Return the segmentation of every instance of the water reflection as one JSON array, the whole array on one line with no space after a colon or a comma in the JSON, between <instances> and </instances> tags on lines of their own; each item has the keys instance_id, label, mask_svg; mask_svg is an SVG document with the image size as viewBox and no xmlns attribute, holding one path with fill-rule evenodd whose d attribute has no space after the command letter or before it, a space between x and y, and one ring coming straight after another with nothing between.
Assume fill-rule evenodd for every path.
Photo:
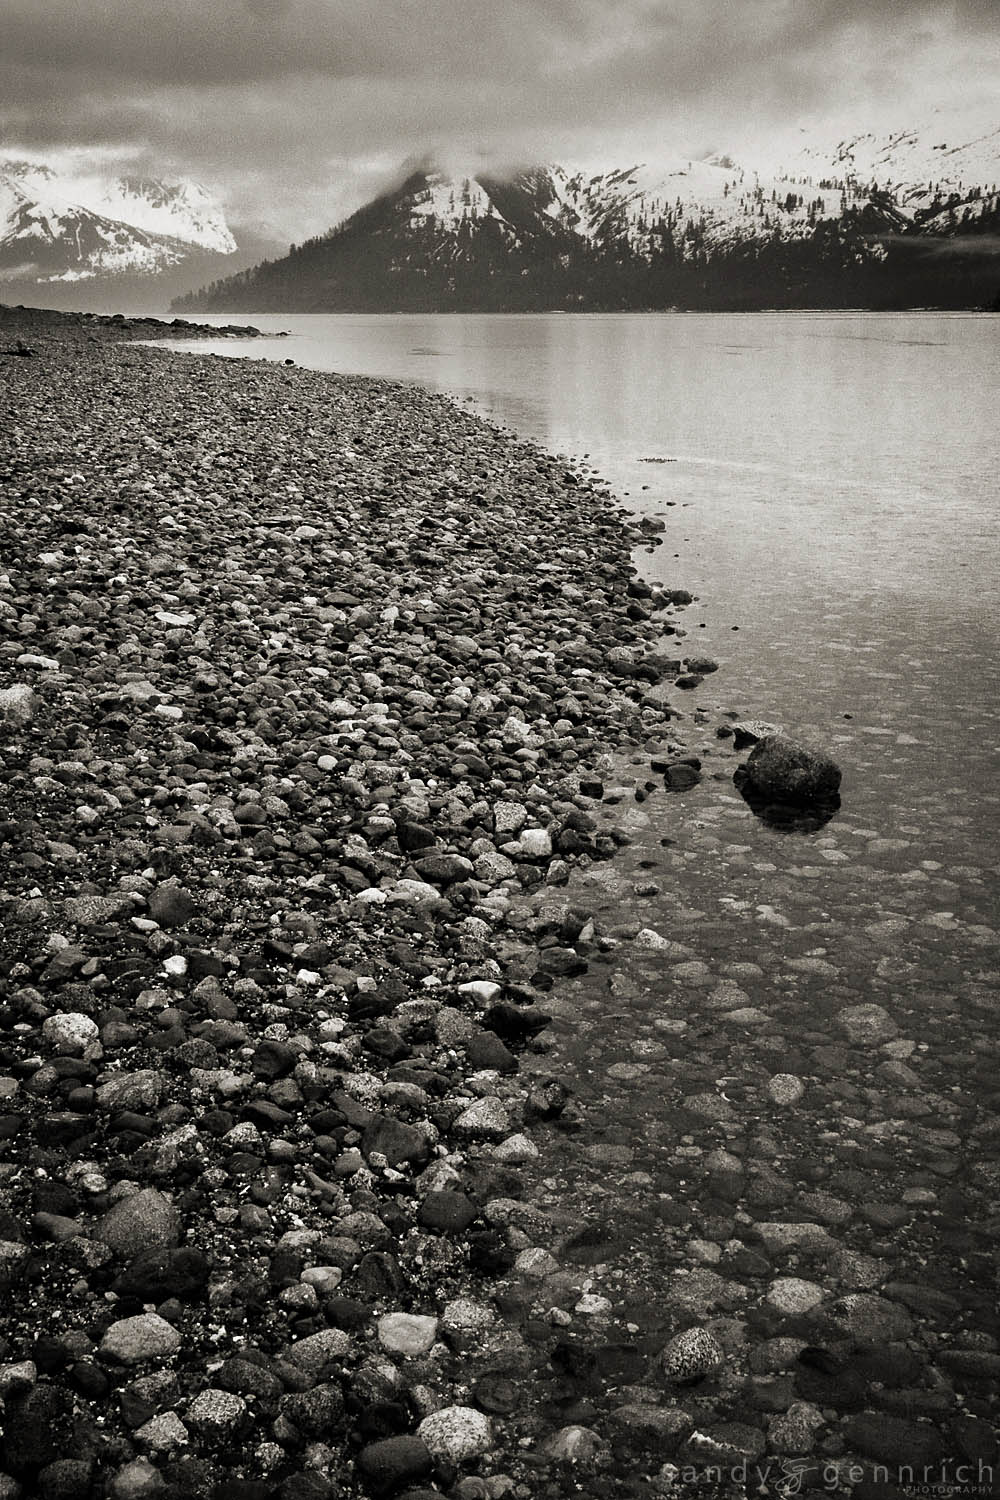
<instances>
[{"instance_id":1,"label":"water reflection","mask_svg":"<svg viewBox=\"0 0 1000 1500\"><path fill-rule=\"evenodd\" d=\"M745 771L741 768L734 773L733 782L744 801L756 817L769 829L782 834L811 834L817 832L831 822L842 804L839 795L806 804L796 804L773 801L761 793L748 778Z\"/></svg>"}]
</instances>

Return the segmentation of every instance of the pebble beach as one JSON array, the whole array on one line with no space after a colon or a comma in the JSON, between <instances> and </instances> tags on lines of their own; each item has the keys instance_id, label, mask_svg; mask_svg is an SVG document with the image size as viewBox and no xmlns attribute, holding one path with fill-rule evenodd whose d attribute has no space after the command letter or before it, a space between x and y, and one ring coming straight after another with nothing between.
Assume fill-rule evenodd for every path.
<instances>
[{"instance_id":1,"label":"pebble beach","mask_svg":"<svg viewBox=\"0 0 1000 1500\"><path fill-rule=\"evenodd\" d=\"M715 778L732 797L735 719L689 707L716 663L687 650L684 588L652 588L635 561L664 528L629 516L594 475L416 387L146 347L139 339L193 336L191 325L0 310L0 1260L5 1310L0 1333L0 1498L335 1500L362 1496L480 1500L815 1493L907 1495L907 1467L970 1494L992 1494L999 1363L995 1276L997 1096L989 984L965 977L977 1022L969 1055L927 1068L885 989L853 993L820 957L803 973L832 994L829 1013L789 1046L768 1013L775 986L749 952L718 975L703 964L681 901L671 933L634 919L652 885L641 854L646 806ZM627 1101L662 1059L676 1082L663 1182L639 1171L629 1137L658 1129ZM594 1085L595 1039L616 1043L616 1007L630 1010L631 1046ZM599 1139L592 1118L623 1109Z\"/></svg>"}]
</instances>

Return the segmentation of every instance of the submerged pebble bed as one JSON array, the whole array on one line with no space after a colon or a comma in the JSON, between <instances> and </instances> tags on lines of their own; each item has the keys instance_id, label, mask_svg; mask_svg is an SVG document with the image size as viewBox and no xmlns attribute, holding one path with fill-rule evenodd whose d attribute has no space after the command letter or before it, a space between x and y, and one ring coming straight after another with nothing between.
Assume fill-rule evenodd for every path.
<instances>
[{"instance_id":1,"label":"submerged pebble bed","mask_svg":"<svg viewBox=\"0 0 1000 1500\"><path fill-rule=\"evenodd\" d=\"M0 1496L450 1496L457 1500L764 1493L903 1494L905 1464L953 1484L992 1465L999 1362L995 1297L997 1093L987 923L965 920L950 1005L922 989L912 935L866 894L894 854L871 837L872 878L843 855L840 825L817 832L788 876L745 839L729 716L689 707L712 661L683 657L682 594L655 593L635 575L631 551L644 535L586 475L419 389L139 348L146 326L67 321L26 327L34 357L4 356L0 590L0 1250L9 1306L0 1347ZM832 864L857 893L835 963L810 890ZM702 795L689 846L658 840L665 808ZM719 911L709 866L724 851L730 904Z\"/></svg>"}]
</instances>

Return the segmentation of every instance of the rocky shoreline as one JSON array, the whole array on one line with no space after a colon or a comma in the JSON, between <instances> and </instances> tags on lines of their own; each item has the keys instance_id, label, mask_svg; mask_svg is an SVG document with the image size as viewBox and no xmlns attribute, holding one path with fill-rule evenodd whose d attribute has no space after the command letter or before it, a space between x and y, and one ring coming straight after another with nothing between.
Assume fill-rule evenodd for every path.
<instances>
[{"instance_id":1,"label":"rocky shoreline","mask_svg":"<svg viewBox=\"0 0 1000 1500\"><path fill-rule=\"evenodd\" d=\"M638 581L629 554L644 533L585 475L419 389L138 347L151 323L4 309L0 615L0 918L0 1245L8 1304L0 1352L5 1424L0 1495L262 1497L451 1493L458 1500L536 1493L504 1421L518 1405L517 1386L489 1369L530 1371L551 1330L501 1289L536 1281L548 1254L519 1198L521 1168L537 1156L533 1126L573 1115L566 1080L519 1077L519 1053L544 1050L545 994L599 942L592 917L565 901L572 867L610 858L627 837L599 817L610 748L650 746L669 768L686 763L658 684L679 671L671 600Z\"/></svg>"},{"instance_id":2,"label":"rocky shoreline","mask_svg":"<svg viewBox=\"0 0 1000 1500\"><path fill-rule=\"evenodd\" d=\"M733 772L744 744L765 737L750 759L801 781L802 763L773 757L768 725L697 707L712 660L685 652L682 591L653 590L634 570L633 548L657 544L659 522L637 526L594 478L420 389L143 347L136 340L199 334L198 327L0 309L4 425L0 449L0 1269L7 1299L0 1346L0 1500L34 1497L472 1500L835 1494L859 1500L996 1492L1000 1328L995 1296L997 1087L988 872L956 864L915 824L899 830L826 806L778 839ZM836 798L839 769L813 761L814 792Z\"/></svg>"}]
</instances>

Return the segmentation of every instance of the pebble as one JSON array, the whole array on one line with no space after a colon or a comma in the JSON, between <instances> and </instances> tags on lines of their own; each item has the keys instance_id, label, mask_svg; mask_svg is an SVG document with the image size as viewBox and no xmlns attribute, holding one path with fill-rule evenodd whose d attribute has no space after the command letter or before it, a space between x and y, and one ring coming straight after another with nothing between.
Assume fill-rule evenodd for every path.
<instances>
[{"instance_id":1,"label":"pebble","mask_svg":"<svg viewBox=\"0 0 1000 1500\"><path fill-rule=\"evenodd\" d=\"M474 1408L460 1405L453 1405L438 1410L425 1417L418 1426L416 1435L422 1441L437 1463L463 1464L490 1452L494 1443L493 1426L490 1417Z\"/></svg>"},{"instance_id":2,"label":"pebble","mask_svg":"<svg viewBox=\"0 0 1000 1500\"><path fill-rule=\"evenodd\" d=\"M838 1012L836 1018L851 1043L865 1047L892 1040L898 1036L898 1028L889 1013L882 1007L872 1002L843 1008Z\"/></svg>"},{"instance_id":3,"label":"pebble","mask_svg":"<svg viewBox=\"0 0 1000 1500\"><path fill-rule=\"evenodd\" d=\"M452 1123L452 1130L459 1137L498 1142L502 1141L511 1134L511 1120L503 1103L498 1097L485 1097L475 1101L460 1112Z\"/></svg>"},{"instance_id":4,"label":"pebble","mask_svg":"<svg viewBox=\"0 0 1000 1500\"><path fill-rule=\"evenodd\" d=\"M327 1328L293 1342L287 1348L287 1360L313 1377L318 1378L329 1364L344 1360L351 1349L351 1341L349 1335L341 1329Z\"/></svg>"},{"instance_id":5,"label":"pebble","mask_svg":"<svg viewBox=\"0 0 1000 1500\"><path fill-rule=\"evenodd\" d=\"M157 1188L144 1188L122 1197L105 1212L94 1229L94 1237L124 1258L130 1260L147 1249L176 1245L180 1236L180 1216L176 1208Z\"/></svg>"},{"instance_id":6,"label":"pebble","mask_svg":"<svg viewBox=\"0 0 1000 1500\"><path fill-rule=\"evenodd\" d=\"M591 1459L600 1452L604 1444L600 1434L591 1428L575 1425L570 1425L560 1429L543 1440L538 1449L539 1455L550 1461L573 1464Z\"/></svg>"},{"instance_id":7,"label":"pebble","mask_svg":"<svg viewBox=\"0 0 1000 1500\"><path fill-rule=\"evenodd\" d=\"M52 1015L46 1018L42 1026L42 1037L58 1052L69 1055L82 1055L97 1041L99 1034L98 1026L91 1017L78 1013L69 1012Z\"/></svg>"},{"instance_id":8,"label":"pebble","mask_svg":"<svg viewBox=\"0 0 1000 1500\"><path fill-rule=\"evenodd\" d=\"M428 1352L436 1341L439 1323L435 1316L403 1313L388 1313L379 1318L377 1327L379 1343L386 1352L407 1357L416 1357Z\"/></svg>"},{"instance_id":9,"label":"pebble","mask_svg":"<svg viewBox=\"0 0 1000 1500\"><path fill-rule=\"evenodd\" d=\"M188 1406L185 1415L186 1424L194 1432L213 1443L224 1442L248 1422L249 1409L245 1400L234 1393L216 1388L208 1387L200 1392Z\"/></svg>"},{"instance_id":10,"label":"pebble","mask_svg":"<svg viewBox=\"0 0 1000 1500\"><path fill-rule=\"evenodd\" d=\"M418 1435L398 1435L367 1444L358 1455L359 1468L376 1494L394 1493L404 1484L420 1479L430 1474L433 1464L432 1453Z\"/></svg>"},{"instance_id":11,"label":"pebble","mask_svg":"<svg viewBox=\"0 0 1000 1500\"><path fill-rule=\"evenodd\" d=\"M28 725L36 713L38 701L30 685L23 683L16 683L0 690L0 720L15 725Z\"/></svg>"},{"instance_id":12,"label":"pebble","mask_svg":"<svg viewBox=\"0 0 1000 1500\"><path fill-rule=\"evenodd\" d=\"M166 1493L165 1481L158 1470L147 1458L139 1457L123 1465L114 1476L111 1483L111 1494L114 1500L152 1500L156 1497Z\"/></svg>"},{"instance_id":13,"label":"pebble","mask_svg":"<svg viewBox=\"0 0 1000 1500\"><path fill-rule=\"evenodd\" d=\"M795 1316L809 1311L820 1304L824 1299L826 1294L823 1287L815 1283L796 1277L782 1277L773 1281L768 1289L767 1303L785 1316Z\"/></svg>"},{"instance_id":14,"label":"pebble","mask_svg":"<svg viewBox=\"0 0 1000 1500\"><path fill-rule=\"evenodd\" d=\"M101 1353L119 1363L132 1366L168 1358L179 1350L183 1342L181 1336L173 1326L156 1313L145 1313L113 1322L103 1336L100 1347Z\"/></svg>"},{"instance_id":15,"label":"pebble","mask_svg":"<svg viewBox=\"0 0 1000 1500\"><path fill-rule=\"evenodd\" d=\"M767 1086L767 1094L772 1102L781 1106L791 1106L797 1103L803 1098L805 1091L805 1086L801 1079L791 1074L776 1074L769 1079Z\"/></svg>"},{"instance_id":16,"label":"pebble","mask_svg":"<svg viewBox=\"0 0 1000 1500\"><path fill-rule=\"evenodd\" d=\"M661 1351L660 1360L667 1379L680 1384L696 1380L714 1372L725 1362L725 1352L718 1340L706 1329L694 1327L676 1334Z\"/></svg>"},{"instance_id":17,"label":"pebble","mask_svg":"<svg viewBox=\"0 0 1000 1500\"><path fill-rule=\"evenodd\" d=\"M817 1433L824 1425L825 1420L822 1411L811 1403L798 1401L791 1404L786 1411L772 1418L768 1424L768 1442L773 1451L783 1454L800 1455L812 1453L816 1445Z\"/></svg>"}]
</instances>

